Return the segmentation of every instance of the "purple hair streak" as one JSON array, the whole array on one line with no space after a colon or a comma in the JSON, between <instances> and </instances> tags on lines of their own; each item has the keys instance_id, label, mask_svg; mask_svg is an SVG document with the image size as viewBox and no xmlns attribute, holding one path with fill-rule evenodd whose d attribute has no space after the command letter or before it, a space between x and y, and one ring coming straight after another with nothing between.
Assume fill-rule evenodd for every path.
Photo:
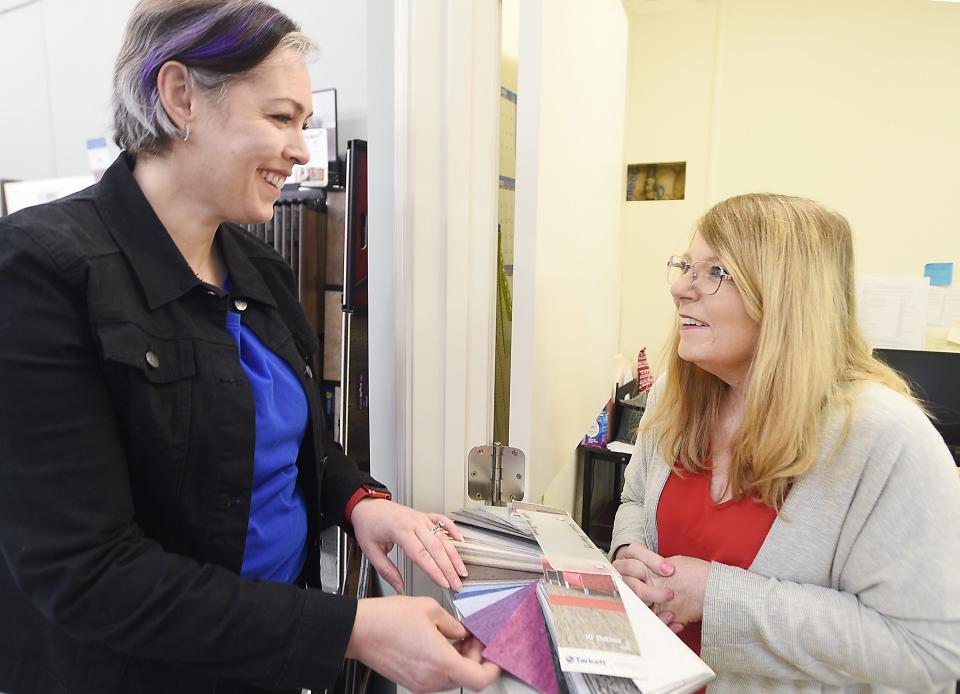
<instances>
[{"instance_id":1,"label":"purple hair streak","mask_svg":"<svg viewBox=\"0 0 960 694\"><path fill-rule=\"evenodd\" d=\"M156 92L156 77L161 66L167 61L176 60L191 68L230 74L240 73L253 67L264 59L287 33L299 30L295 24L275 8L260 2L235 2L227 4L217 3L218 9L212 12L204 12L191 8L181 13L182 17L170 18L172 24L176 24L179 30L170 33L167 38L149 51L140 71L140 90L151 102Z\"/></svg>"}]
</instances>

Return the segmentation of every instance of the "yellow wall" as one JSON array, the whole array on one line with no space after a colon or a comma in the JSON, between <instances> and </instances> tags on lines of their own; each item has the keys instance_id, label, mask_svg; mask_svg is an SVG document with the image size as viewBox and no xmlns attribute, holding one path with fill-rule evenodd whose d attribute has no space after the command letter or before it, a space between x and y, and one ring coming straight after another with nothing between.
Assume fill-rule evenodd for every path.
<instances>
[{"instance_id":1,"label":"yellow wall","mask_svg":"<svg viewBox=\"0 0 960 694\"><path fill-rule=\"evenodd\" d=\"M910 0L807 0L801 3L760 0L704 0L694 3L665 1L656 3L628 3L630 26L624 175L627 162L687 161L687 197L684 201L624 202L621 349L631 355L644 345L655 355L661 351L673 314L662 268L668 255L684 249L694 220L712 203L737 193L763 190L808 196L833 206L850 220L854 230L859 274L921 275L925 262L960 260L960 96L960 4Z\"/></svg>"}]
</instances>

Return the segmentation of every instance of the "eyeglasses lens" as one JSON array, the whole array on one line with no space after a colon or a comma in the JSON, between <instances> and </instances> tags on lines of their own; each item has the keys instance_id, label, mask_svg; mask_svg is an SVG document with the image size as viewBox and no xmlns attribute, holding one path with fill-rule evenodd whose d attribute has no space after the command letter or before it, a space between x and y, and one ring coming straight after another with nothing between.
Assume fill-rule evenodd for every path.
<instances>
[{"instance_id":1,"label":"eyeglasses lens","mask_svg":"<svg viewBox=\"0 0 960 694\"><path fill-rule=\"evenodd\" d=\"M668 260L667 271L667 278L670 285L674 284L684 274L686 267L683 261L675 256L673 256Z\"/></svg>"},{"instance_id":2,"label":"eyeglasses lens","mask_svg":"<svg viewBox=\"0 0 960 694\"><path fill-rule=\"evenodd\" d=\"M719 288L723 274L722 269L715 264L708 261L698 261L692 264L679 256L671 256L667 265L667 275L668 283L672 285L683 276L687 275L692 284L703 294L714 294Z\"/></svg>"}]
</instances>

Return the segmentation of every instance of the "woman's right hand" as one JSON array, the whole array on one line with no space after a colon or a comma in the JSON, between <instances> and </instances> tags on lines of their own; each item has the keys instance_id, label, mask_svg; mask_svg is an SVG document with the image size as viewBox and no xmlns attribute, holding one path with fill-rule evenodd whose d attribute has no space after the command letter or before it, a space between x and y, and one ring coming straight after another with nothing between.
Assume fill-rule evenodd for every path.
<instances>
[{"instance_id":1,"label":"woman's right hand","mask_svg":"<svg viewBox=\"0 0 960 694\"><path fill-rule=\"evenodd\" d=\"M672 621L674 616L667 604L674 597L673 592L664 586L665 578L673 574L675 568L661 556L638 543L634 543L620 547L615 553L613 565L622 576L625 582L641 600L657 614L659 618L676 633L683 629L683 625Z\"/></svg>"},{"instance_id":2,"label":"woman's right hand","mask_svg":"<svg viewBox=\"0 0 960 694\"><path fill-rule=\"evenodd\" d=\"M433 599L421 597L392 596L394 597L359 599L353 629L347 646L346 657L358 660L391 681L415 692L431 692L463 687L476 691L486 688L500 675L500 667L482 658L483 646L473 638L465 628Z\"/></svg>"}]
</instances>

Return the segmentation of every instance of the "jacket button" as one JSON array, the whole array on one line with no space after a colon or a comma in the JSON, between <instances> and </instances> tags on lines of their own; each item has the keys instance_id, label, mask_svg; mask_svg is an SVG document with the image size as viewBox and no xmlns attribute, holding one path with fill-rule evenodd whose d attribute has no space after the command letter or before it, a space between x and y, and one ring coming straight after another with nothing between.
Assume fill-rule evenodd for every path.
<instances>
[{"instance_id":1,"label":"jacket button","mask_svg":"<svg viewBox=\"0 0 960 694\"><path fill-rule=\"evenodd\" d=\"M245 310L248 306L247 301L241 298L236 298L234 301L234 305L237 310L241 312Z\"/></svg>"},{"instance_id":2,"label":"jacket button","mask_svg":"<svg viewBox=\"0 0 960 694\"><path fill-rule=\"evenodd\" d=\"M145 359L148 364L151 368L155 368L159 367L160 362L156 354L152 351L147 351L145 354Z\"/></svg>"}]
</instances>

